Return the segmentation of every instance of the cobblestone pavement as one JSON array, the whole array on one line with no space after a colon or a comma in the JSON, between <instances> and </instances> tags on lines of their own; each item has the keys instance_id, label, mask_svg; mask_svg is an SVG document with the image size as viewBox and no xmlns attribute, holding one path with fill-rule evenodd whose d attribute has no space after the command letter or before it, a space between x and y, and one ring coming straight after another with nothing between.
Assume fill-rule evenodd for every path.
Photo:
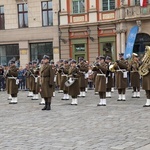
<instances>
[{"instance_id":1,"label":"cobblestone pavement","mask_svg":"<svg viewBox=\"0 0 150 150\"><path fill-rule=\"evenodd\" d=\"M0 92L0 150L150 150L150 108L146 108L142 107L145 103L146 99L144 90L141 93L141 99L131 98L132 94L132 90L128 90L126 97L127 101L117 101L117 90L112 94L112 98L107 99L107 107L97 107L97 103L100 101L98 95L94 95L94 90L89 90L86 98L78 98L79 106L70 106L71 100L65 101L60 100L63 94L56 91L56 95L52 101L52 111L43 111L40 109L44 106L39 105L40 100L34 100L34 101L27 97L28 91L20 91L18 97L18 105L12 105L8 104L7 96L6 92Z\"/></svg>"}]
</instances>

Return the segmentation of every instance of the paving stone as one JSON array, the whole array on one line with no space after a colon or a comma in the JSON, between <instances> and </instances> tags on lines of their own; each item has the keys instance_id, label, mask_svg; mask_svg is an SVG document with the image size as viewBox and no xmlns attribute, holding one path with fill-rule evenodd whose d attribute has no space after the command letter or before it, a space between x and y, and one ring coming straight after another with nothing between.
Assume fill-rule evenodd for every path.
<instances>
[{"instance_id":1,"label":"paving stone","mask_svg":"<svg viewBox=\"0 0 150 150\"><path fill-rule=\"evenodd\" d=\"M42 111L43 106L39 105L40 100L34 101L27 97L28 91L20 91L18 97L18 105L8 105L9 101L7 99L8 96L6 92L0 92L0 98L1 96L0 105L0 150L113 150L117 149L130 150L149 150L150 138L150 116L149 114L150 108L142 108L146 101L145 93L142 89L140 99L132 99L132 90L127 90L127 96L126 94L127 101L123 102L117 102L118 95L116 90L112 94L112 98L107 99L107 107L97 107L97 103L99 103L99 96L94 94L94 90L89 90L86 98L78 98L79 103L78 106L70 106L71 100L67 101L61 101L63 94L58 92L52 100L52 111Z\"/></svg>"}]
</instances>

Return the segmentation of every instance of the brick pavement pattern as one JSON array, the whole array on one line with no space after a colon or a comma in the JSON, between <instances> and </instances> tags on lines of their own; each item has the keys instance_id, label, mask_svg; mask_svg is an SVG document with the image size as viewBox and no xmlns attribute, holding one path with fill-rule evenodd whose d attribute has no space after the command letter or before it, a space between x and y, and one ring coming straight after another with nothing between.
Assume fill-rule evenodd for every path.
<instances>
[{"instance_id":1,"label":"brick pavement pattern","mask_svg":"<svg viewBox=\"0 0 150 150\"><path fill-rule=\"evenodd\" d=\"M56 96L52 100L52 111L43 111L40 109L44 106L39 105L40 100L31 100L31 98L27 97L28 91L20 91L18 98L18 105L10 105L7 99L8 96L6 92L0 92L0 150L150 150L150 107L146 108L142 107L146 101L145 93L143 90L141 93L141 98L131 98L132 94L131 90L127 90L126 101L117 101L118 96L116 91L112 94L112 98L107 99L107 107L97 107L98 102L99 104L99 99L98 95L94 95L94 90L89 90L87 94L86 98L78 98L78 106L70 106L71 100L67 101L61 101L63 94L56 91Z\"/></svg>"}]
</instances>

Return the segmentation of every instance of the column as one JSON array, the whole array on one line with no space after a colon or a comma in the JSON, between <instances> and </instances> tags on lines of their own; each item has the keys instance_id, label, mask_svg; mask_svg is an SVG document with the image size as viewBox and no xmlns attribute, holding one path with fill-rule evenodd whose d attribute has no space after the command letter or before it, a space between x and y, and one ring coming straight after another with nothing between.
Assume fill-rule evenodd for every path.
<instances>
[{"instance_id":1,"label":"column","mask_svg":"<svg viewBox=\"0 0 150 150\"><path fill-rule=\"evenodd\" d=\"M28 62L29 64L30 56L29 45L28 41L20 41L19 44L19 49L20 53L19 51L20 55L20 66L25 66Z\"/></svg>"},{"instance_id":2,"label":"column","mask_svg":"<svg viewBox=\"0 0 150 150\"><path fill-rule=\"evenodd\" d=\"M124 53L125 49L125 34L126 30L122 29L121 32L121 52Z\"/></svg>"},{"instance_id":3,"label":"column","mask_svg":"<svg viewBox=\"0 0 150 150\"><path fill-rule=\"evenodd\" d=\"M119 58L118 55L121 51L121 37L120 30L117 30L116 33L117 34L116 39L118 41L116 41L117 55L117 60Z\"/></svg>"},{"instance_id":4,"label":"column","mask_svg":"<svg viewBox=\"0 0 150 150\"><path fill-rule=\"evenodd\" d=\"M61 12L67 12L67 0L61 0Z\"/></svg>"}]
</instances>

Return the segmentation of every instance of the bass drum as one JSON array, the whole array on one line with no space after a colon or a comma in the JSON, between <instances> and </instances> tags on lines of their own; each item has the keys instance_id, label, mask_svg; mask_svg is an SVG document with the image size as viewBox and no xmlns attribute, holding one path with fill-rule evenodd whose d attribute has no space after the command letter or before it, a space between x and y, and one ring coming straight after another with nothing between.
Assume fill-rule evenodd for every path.
<instances>
[{"instance_id":1,"label":"bass drum","mask_svg":"<svg viewBox=\"0 0 150 150\"><path fill-rule=\"evenodd\" d=\"M71 78L69 78L65 83L66 86L68 87L72 85L75 81L75 79Z\"/></svg>"}]
</instances>

